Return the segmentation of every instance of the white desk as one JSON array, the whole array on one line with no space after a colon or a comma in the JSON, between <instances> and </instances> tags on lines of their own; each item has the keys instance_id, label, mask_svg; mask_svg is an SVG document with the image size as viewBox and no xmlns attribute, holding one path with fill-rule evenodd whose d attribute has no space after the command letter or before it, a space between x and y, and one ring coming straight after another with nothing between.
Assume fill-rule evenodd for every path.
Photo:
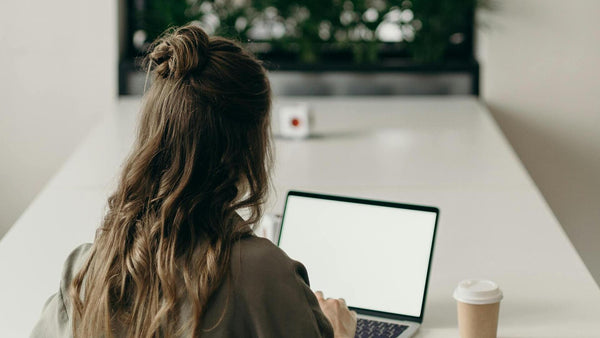
<instances>
[{"instance_id":1,"label":"white desk","mask_svg":"<svg viewBox=\"0 0 600 338\"><path fill-rule=\"evenodd\" d=\"M304 141L276 140L275 193L268 204L267 211L280 213L287 189L294 189L439 206L441 211L424 322L419 337L457 337L455 304L451 294L457 282L465 278L488 278L499 282L506 296L501 306L499 336L504 337L600 337L600 291L542 197L500 132L488 111L473 98L305 98L314 105L317 137ZM111 113L88 137L26 211L0 243L0 337L25 337L34 324L47 297L57 290L62 264L68 253L79 243L92 240L104 209L105 201L132 140L138 100L120 101L118 112ZM279 101L301 101L296 98Z\"/></svg>"}]
</instances>

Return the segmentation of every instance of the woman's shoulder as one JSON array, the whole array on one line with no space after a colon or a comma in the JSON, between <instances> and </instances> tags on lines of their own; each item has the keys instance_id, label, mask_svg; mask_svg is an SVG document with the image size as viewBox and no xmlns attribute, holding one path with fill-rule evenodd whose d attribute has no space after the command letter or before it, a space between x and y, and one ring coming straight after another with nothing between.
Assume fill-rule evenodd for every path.
<instances>
[{"instance_id":1,"label":"woman's shoulder","mask_svg":"<svg viewBox=\"0 0 600 338\"><path fill-rule=\"evenodd\" d=\"M80 245L73 249L65 261L63 268L63 279L72 279L79 270L85 261L88 257L92 244L90 243L85 243Z\"/></svg>"},{"instance_id":2,"label":"woman's shoulder","mask_svg":"<svg viewBox=\"0 0 600 338\"><path fill-rule=\"evenodd\" d=\"M72 280L88 257L91 244L87 243L79 246L72 251L64 262L60 283L58 291L49 298L44 305L39 319L31 334L31 337L46 337L50 336L59 337L71 337L71 323L70 319L72 310L72 304L69 295L69 288Z\"/></svg>"},{"instance_id":3,"label":"woman's shoulder","mask_svg":"<svg viewBox=\"0 0 600 338\"><path fill-rule=\"evenodd\" d=\"M60 287L60 291L64 297L64 301L66 309L70 312L71 308L71 302L69 296L69 289L72 281L75 276L79 271L88 257L92 244L90 243L85 243L78 246L74 249L70 253L64 263L61 278Z\"/></svg>"},{"instance_id":4,"label":"woman's shoulder","mask_svg":"<svg viewBox=\"0 0 600 338\"><path fill-rule=\"evenodd\" d=\"M282 250L269 240L264 238L254 236L250 236L240 240L233 247L231 259L231 265L234 275L241 275L244 280L254 280L259 279L264 281L273 280L279 280L287 278L297 278L299 271L302 276L304 268L300 263L293 260Z\"/></svg>"},{"instance_id":5,"label":"woman's shoulder","mask_svg":"<svg viewBox=\"0 0 600 338\"><path fill-rule=\"evenodd\" d=\"M234 246L232 252L235 255L239 255L242 263L248 266L263 266L265 263L274 264L281 266L289 266L294 262L288 257L286 253L269 240L265 238L252 235L239 240Z\"/></svg>"}]
</instances>

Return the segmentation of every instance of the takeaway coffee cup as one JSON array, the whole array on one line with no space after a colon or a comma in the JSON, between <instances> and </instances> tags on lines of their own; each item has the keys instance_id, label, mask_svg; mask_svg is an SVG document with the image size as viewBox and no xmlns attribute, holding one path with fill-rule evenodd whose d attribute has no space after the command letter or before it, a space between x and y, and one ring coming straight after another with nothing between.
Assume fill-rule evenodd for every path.
<instances>
[{"instance_id":1,"label":"takeaway coffee cup","mask_svg":"<svg viewBox=\"0 0 600 338\"><path fill-rule=\"evenodd\" d=\"M497 333L499 309L500 302L503 297L502 292L496 283L488 280L463 280L458 285L454 292L454 297L457 301L458 322L460 338L496 338Z\"/></svg>"}]
</instances>

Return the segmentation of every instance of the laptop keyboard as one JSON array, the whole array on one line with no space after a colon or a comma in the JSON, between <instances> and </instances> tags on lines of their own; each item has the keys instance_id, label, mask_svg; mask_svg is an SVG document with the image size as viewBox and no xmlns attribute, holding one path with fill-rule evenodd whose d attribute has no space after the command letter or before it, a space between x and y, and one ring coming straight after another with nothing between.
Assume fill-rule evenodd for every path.
<instances>
[{"instance_id":1,"label":"laptop keyboard","mask_svg":"<svg viewBox=\"0 0 600 338\"><path fill-rule=\"evenodd\" d=\"M397 337L404 331L408 328L408 326L399 324L378 321L363 319L359 318L357 322L357 328L355 338L386 338Z\"/></svg>"}]
</instances>

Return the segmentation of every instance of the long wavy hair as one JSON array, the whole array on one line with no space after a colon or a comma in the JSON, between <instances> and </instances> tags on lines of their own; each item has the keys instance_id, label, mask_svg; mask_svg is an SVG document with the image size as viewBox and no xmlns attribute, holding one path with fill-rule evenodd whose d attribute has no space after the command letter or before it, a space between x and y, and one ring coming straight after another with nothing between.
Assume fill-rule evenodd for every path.
<instances>
[{"instance_id":1,"label":"long wavy hair","mask_svg":"<svg viewBox=\"0 0 600 338\"><path fill-rule=\"evenodd\" d=\"M106 216L98 230L88 258L72 281L70 295L73 305L73 334L77 337L125 335L131 337L157 337L187 335L199 336L202 331L202 319L208 300L225 279L229 270L231 249L234 242L250 233L250 226L260 218L268 184L270 163L270 127L271 91L265 69L259 61L233 41L218 37L210 37L199 27L189 25L164 33L152 46L144 64L153 75L153 81L144 98L136 143L124 166L117 189L109 198ZM179 316L182 302L189 302L192 316L184 322ZM250 216L244 221L235 214L242 208Z\"/></svg>"}]
</instances>

